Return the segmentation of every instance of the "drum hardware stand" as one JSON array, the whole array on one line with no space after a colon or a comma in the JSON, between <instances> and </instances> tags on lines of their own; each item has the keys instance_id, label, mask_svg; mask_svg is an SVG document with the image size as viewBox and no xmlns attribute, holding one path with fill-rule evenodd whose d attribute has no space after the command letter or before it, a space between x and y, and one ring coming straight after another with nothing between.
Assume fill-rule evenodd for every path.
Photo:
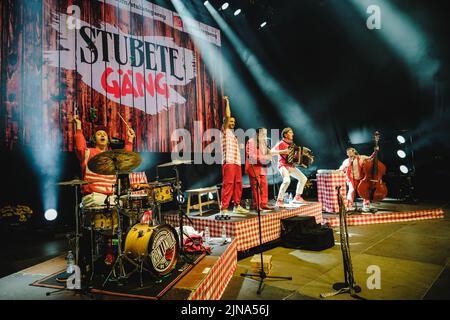
<instances>
[{"instance_id":1,"label":"drum hardware stand","mask_svg":"<svg viewBox=\"0 0 450 320\"><path fill-rule=\"evenodd\" d=\"M79 214L78 193L78 184L74 184L75 190L75 220L76 224L75 229L76 227L75 234L75 265L79 266L79 238L81 237L79 229ZM69 290L65 287L51 292L46 292L46 296L51 296L49 295L67 290ZM86 294L86 290L82 289L78 290L72 290L70 291L77 292L82 294ZM78 179L76 176L74 180Z\"/></svg>"},{"instance_id":2,"label":"drum hardware stand","mask_svg":"<svg viewBox=\"0 0 450 320\"><path fill-rule=\"evenodd\" d=\"M193 260L192 262L187 256L184 249L184 235L185 235L190 239L193 241L190 237L189 235L184 232L183 222L183 218L186 217L191 224L193 224L193 222L185 213L182 208L182 204L181 183L179 178L179 174L177 166L175 165L173 169L175 171L176 175L176 183L174 189L176 189L176 199L178 204L179 222L179 255L185 259L183 260L189 264L193 264Z\"/></svg>"},{"instance_id":3,"label":"drum hardware stand","mask_svg":"<svg viewBox=\"0 0 450 320\"><path fill-rule=\"evenodd\" d=\"M120 202L120 190L121 184L120 186L119 172L117 164L117 159L114 158L113 160L116 171L116 191L115 206L117 210L117 220L118 226L117 224L118 246L118 254L117 258L112 266L111 270L101 286L104 287L112 274L116 279L120 280L124 278L128 278L130 276L125 271L123 263L124 259L132 263L132 260L127 257L122 251L122 226ZM119 270L119 274L117 275L115 269L118 264ZM112 217L112 224L114 229L114 221Z\"/></svg>"},{"instance_id":4,"label":"drum hardware stand","mask_svg":"<svg viewBox=\"0 0 450 320\"><path fill-rule=\"evenodd\" d=\"M261 216L260 199L260 195L262 190L260 185L259 178L256 178L257 177L255 173L253 164L250 164L253 173L256 179L257 195L257 206L258 222L259 240L260 262L261 264L259 272L255 274L249 273L242 273L241 276L246 277L258 277L260 278L259 282L259 286L257 292L258 295L261 294L263 288L264 280L265 279L269 278L273 279L277 279L292 280L292 276L268 276L264 270L263 258L262 239L262 231Z\"/></svg>"},{"instance_id":5,"label":"drum hardware stand","mask_svg":"<svg viewBox=\"0 0 450 320\"><path fill-rule=\"evenodd\" d=\"M336 188L338 195L339 204L340 210L340 234L341 248L343 257L344 275L345 282L341 282L335 283L332 287L337 291L329 293L324 293L320 294L320 298L325 298L333 296L344 293L349 293L351 297L362 300L366 300L357 294L362 291L360 286L356 285L353 273L353 269L351 260L349 240L347 223L347 219L346 212L343 199L340 190L341 186L337 186Z\"/></svg>"}]
</instances>

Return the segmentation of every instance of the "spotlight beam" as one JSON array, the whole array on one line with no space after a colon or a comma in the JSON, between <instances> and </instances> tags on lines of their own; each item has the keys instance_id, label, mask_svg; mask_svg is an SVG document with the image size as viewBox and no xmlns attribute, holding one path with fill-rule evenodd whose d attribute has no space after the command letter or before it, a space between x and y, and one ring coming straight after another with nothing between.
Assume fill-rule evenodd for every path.
<instances>
[{"instance_id":1,"label":"spotlight beam","mask_svg":"<svg viewBox=\"0 0 450 320\"><path fill-rule=\"evenodd\" d=\"M410 72L419 80L428 85L432 84L433 78L439 68L440 62L431 57L429 38L416 23L394 5L392 1L376 0L377 4L380 9L381 15L381 29L375 31L405 63L408 67ZM368 17L366 10L375 1L369 0L350 0L353 6L362 14L365 19Z\"/></svg>"},{"instance_id":2,"label":"spotlight beam","mask_svg":"<svg viewBox=\"0 0 450 320\"><path fill-rule=\"evenodd\" d=\"M219 48L213 45L200 40L196 37L191 38L202 55L202 58L208 70L217 83L222 83L224 78L226 81L226 88L233 100L231 105L237 105L246 106L246 113L240 113L239 121L242 126L251 123L255 120L255 114L258 114L256 106L257 106L255 99L249 94L245 94L249 91L247 85L243 82L236 70L227 59L221 59L219 64L217 57L223 56ZM190 34L196 34L197 31L190 22L195 20L189 10L183 2L179 0L171 0L174 7L179 14L183 22L184 28L190 32ZM209 2L205 1L205 6L210 8L211 4ZM238 113L238 110L233 109L233 113Z\"/></svg>"},{"instance_id":3,"label":"spotlight beam","mask_svg":"<svg viewBox=\"0 0 450 320\"><path fill-rule=\"evenodd\" d=\"M286 124L292 126L310 146L315 147L323 146L324 141L323 134L313 126L313 122L304 109L279 83L263 66L257 58L245 44L241 41L215 9L208 3L206 7L221 29L233 45L237 53L250 72L256 82L271 102L281 110L281 115Z\"/></svg>"}]
</instances>

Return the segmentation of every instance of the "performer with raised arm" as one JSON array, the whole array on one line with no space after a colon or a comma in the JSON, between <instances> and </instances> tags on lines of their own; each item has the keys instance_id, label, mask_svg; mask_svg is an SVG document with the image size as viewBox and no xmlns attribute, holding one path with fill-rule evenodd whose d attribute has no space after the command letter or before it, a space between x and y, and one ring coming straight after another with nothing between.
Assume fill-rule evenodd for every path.
<instances>
[{"instance_id":1,"label":"performer with raised arm","mask_svg":"<svg viewBox=\"0 0 450 320\"><path fill-rule=\"evenodd\" d=\"M114 186L116 182L116 177L113 175L104 175L95 173L88 169L88 161L98 154L109 149L109 139L106 127L98 126L96 127L94 136L95 144L95 148L89 148L82 131L82 122L76 114L73 118L76 127L75 140L75 151L82 170L82 179L93 183L85 185L83 185L82 190L83 195L82 202L83 206L95 206L104 205L107 196L112 196L114 193ZM127 132L128 138L125 143L124 149L131 152L133 148L133 142L136 134L132 128L128 128ZM113 203L111 198L110 202Z\"/></svg>"},{"instance_id":2,"label":"performer with raised arm","mask_svg":"<svg viewBox=\"0 0 450 320\"><path fill-rule=\"evenodd\" d=\"M283 129L282 134L282 140L277 143L271 150L271 155L278 155L278 168L281 175L283 179L283 181L280 187L278 196L276 204L277 207L284 207L284 196L290 184L291 180L290 178L291 176L298 180L296 190L296 194L291 203L296 204L308 203L302 197L304 187L307 181L307 177L297 168L293 165L288 162L287 157L290 151L289 150L290 145L293 144L293 140L294 134L293 129L288 127Z\"/></svg>"},{"instance_id":3,"label":"performer with raised arm","mask_svg":"<svg viewBox=\"0 0 450 320\"><path fill-rule=\"evenodd\" d=\"M222 186L222 191L221 198L222 196L221 210L224 215L229 215L228 209L232 199L235 206L234 211L238 213L248 213L248 210L244 209L240 204L242 193L242 179L241 162L240 149L243 149L243 144L239 145L238 141L233 131L236 123L235 118L231 116L230 106L228 97L224 96L225 104L226 102L225 115L222 131L222 175L223 179Z\"/></svg>"}]
</instances>

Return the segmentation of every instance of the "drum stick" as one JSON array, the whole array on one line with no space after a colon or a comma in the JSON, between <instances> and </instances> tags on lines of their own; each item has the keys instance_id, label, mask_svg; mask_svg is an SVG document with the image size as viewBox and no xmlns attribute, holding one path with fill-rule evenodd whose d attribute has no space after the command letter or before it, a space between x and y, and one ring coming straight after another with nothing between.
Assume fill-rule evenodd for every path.
<instances>
[{"instance_id":1,"label":"drum stick","mask_svg":"<svg viewBox=\"0 0 450 320\"><path fill-rule=\"evenodd\" d=\"M122 121L124 122L128 129L131 129L127 122L124 120L120 113L120 111L118 114Z\"/></svg>"}]
</instances>

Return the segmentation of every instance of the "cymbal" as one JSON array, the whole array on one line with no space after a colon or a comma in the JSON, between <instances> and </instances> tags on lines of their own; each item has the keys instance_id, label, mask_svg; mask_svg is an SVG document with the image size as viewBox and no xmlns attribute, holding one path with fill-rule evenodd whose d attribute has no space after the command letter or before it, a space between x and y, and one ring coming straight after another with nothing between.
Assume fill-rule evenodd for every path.
<instances>
[{"instance_id":1,"label":"cymbal","mask_svg":"<svg viewBox=\"0 0 450 320\"><path fill-rule=\"evenodd\" d=\"M92 158L88 163L88 168L93 172L98 174L109 175L128 173L139 166L142 160L140 155L134 152L118 149L115 150L107 151L100 153Z\"/></svg>"},{"instance_id":2,"label":"cymbal","mask_svg":"<svg viewBox=\"0 0 450 320\"><path fill-rule=\"evenodd\" d=\"M65 186L69 186L84 185L94 183L92 182L86 181L78 179L72 179L74 180L66 181L65 181L57 183L59 185Z\"/></svg>"},{"instance_id":3,"label":"cymbal","mask_svg":"<svg viewBox=\"0 0 450 320\"><path fill-rule=\"evenodd\" d=\"M175 166L183 164L191 164L192 162L192 160L174 160L171 162L162 164L157 166L158 167L162 167Z\"/></svg>"},{"instance_id":4,"label":"cymbal","mask_svg":"<svg viewBox=\"0 0 450 320\"><path fill-rule=\"evenodd\" d=\"M171 178L166 178L160 179L156 182L171 182L176 180L176 177L169 177Z\"/></svg>"}]
</instances>

